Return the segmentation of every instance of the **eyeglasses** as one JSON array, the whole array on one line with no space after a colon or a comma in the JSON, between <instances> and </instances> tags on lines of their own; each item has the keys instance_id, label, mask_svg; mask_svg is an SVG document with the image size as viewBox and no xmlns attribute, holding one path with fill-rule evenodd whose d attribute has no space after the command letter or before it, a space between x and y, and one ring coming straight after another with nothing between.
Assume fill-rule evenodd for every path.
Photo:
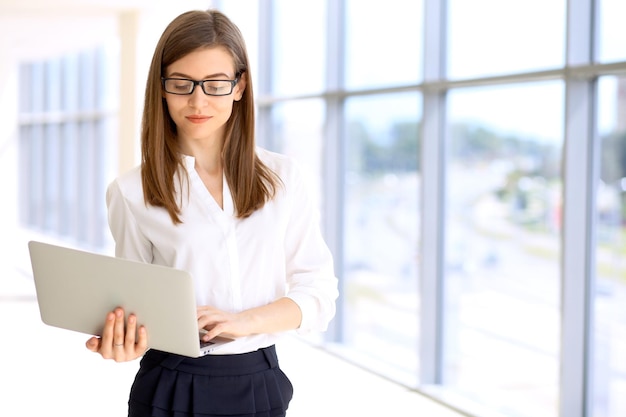
<instances>
[{"instance_id":1,"label":"eyeglasses","mask_svg":"<svg viewBox=\"0 0 626 417\"><path fill-rule=\"evenodd\" d=\"M164 90L168 93L179 95L192 95L196 86L200 85L205 94L211 96L223 96L230 95L238 82L239 78L232 80L195 80L179 78L161 78Z\"/></svg>"}]
</instances>

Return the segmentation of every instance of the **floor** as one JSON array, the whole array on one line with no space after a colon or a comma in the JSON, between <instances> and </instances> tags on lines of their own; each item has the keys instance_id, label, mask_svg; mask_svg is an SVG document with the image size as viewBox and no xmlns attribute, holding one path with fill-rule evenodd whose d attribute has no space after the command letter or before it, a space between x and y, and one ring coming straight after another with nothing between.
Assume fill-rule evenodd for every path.
<instances>
[{"instance_id":1,"label":"floor","mask_svg":"<svg viewBox=\"0 0 626 417\"><path fill-rule=\"evenodd\" d=\"M10 270L0 274L0 323L3 333L0 339L0 414L13 417L28 417L36 415L61 415L65 417L108 417L125 415L128 390L137 368L137 362L119 364L104 360L84 348L85 335L46 326L40 321L33 284L28 271ZM294 336L287 338L277 346L282 367L295 385L295 393L288 413L289 417L348 416L395 416L461 417L461 415L421 395L372 374L310 345Z\"/></svg>"}]
</instances>

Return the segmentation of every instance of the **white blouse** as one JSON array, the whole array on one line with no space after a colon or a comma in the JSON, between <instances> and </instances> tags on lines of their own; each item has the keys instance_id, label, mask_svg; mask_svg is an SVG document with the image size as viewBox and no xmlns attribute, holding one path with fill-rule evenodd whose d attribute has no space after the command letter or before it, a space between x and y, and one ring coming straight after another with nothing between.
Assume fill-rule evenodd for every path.
<instances>
[{"instance_id":1,"label":"white blouse","mask_svg":"<svg viewBox=\"0 0 626 417\"><path fill-rule=\"evenodd\" d=\"M282 182L275 197L246 219L235 218L231 194L225 178L223 184L223 210L215 201L195 170L195 158L184 156L189 181L182 181L182 189L177 185L177 198L180 202L182 224L174 225L168 213L164 208L147 205L144 200L139 166L109 184L107 195L109 225L114 239L116 256L186 270L194 277L197 306L209 305L229 312L236 312L270 303L285 296L296 302L302 311L302 322L297 332L324 331L335 314L335 303L338 293L331 254L322 237L319 226L319 216L307 187L295 163L290 158L258 148L257 153L261 160L281 178ZM274 344L281 334L262 334L241 338L216 353L223 354L244 353Z\"/></svg>"}]
</instances>

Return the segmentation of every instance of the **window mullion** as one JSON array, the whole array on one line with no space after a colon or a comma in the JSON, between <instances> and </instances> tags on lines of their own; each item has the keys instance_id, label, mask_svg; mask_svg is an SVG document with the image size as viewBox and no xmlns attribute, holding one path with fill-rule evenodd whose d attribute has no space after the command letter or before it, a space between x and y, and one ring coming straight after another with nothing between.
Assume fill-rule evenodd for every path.
<instances>
[{"instance_id":1,"label":"window mullion","mask_svg":"<svg viewBox=\"0 0 626 417\"><path fill-rule=\"evenodd\" d=\"M594 83L591 78L580 78L566 77L564 165L563 170L563 221L562 244L561 354L560 417L585 417L590 415L591 402L589 376L591 355L590 350L591 338L593 278L592 269L592 229L594 184L593 179ZM594 0L568 1L567 32L567 67L592 64L593 48L593 16Z\"/></svg>"},{"instance_id":2,"label":"window mullion","mask_svg":"<svg viewBox=\"0 0 626 417\"><path fill-rule=\"evenodd\" d=\"M343 221L344 203L345 169L345 143L346 139L344 125L344 97L332 93L326 100L325 140L323 146L323 174L322 183L326 196L322 202L323 206L323 220L322 226L326 241L334 256L336 273L339 278L339 296L336 316L327 335L334 342L341 342L343 338L343 329L345 302L343 287L344 255L343 246L344 225ZM345 0L327 0L327 45L326 50L327 56L326 91L338 91L342 88L345 60L343 51L345 43Z\"/></svg>"},{"instance_id":3,"label":"window mullion","mask_svg":"<svg viewBox=\"0 0 626 417\"><path fill-rule=\"evenodd\" d=\"M421 385L438 384L442 383L443 319L442 311L443 301L443 225L444 201L443 197L444 147L445 142L443 129L445 113L445 93L429 87L445 79L445 3L438 0L424 0L424 70L423 113L421 155L421 202L422 206L421 233L420 320L420 381Z\"/></svg>"}]
</instances>

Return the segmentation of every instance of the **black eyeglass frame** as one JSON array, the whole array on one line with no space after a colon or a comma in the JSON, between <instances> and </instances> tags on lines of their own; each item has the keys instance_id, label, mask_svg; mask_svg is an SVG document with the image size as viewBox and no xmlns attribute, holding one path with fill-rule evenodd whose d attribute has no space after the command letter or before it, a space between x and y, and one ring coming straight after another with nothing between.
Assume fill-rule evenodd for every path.
<instances>
[{"instance_id":1,"label":"black eyeglass frame","mask_svg":"<svg viewBox=\"0 0 626 417\"><path fill-rule=\"evenodd\" d=\"M210 96L226 96L231 95L240 78L238 75L234 80L213 79L197 80L182 78L171 78L161 77L162 85L164 91L170 94L179 95L192 95L194 92L196 87L200 86L204 94ZM204 87L204 82L216 82L214 81L224 82L228 82L232 85L228 93L221 94L217 94L207 93ZM165 86L168 80L185 81L193 82L193 86L190 92L186 93L180 93L176 92L168 91Z\"/></svg>"}]
</instances>

